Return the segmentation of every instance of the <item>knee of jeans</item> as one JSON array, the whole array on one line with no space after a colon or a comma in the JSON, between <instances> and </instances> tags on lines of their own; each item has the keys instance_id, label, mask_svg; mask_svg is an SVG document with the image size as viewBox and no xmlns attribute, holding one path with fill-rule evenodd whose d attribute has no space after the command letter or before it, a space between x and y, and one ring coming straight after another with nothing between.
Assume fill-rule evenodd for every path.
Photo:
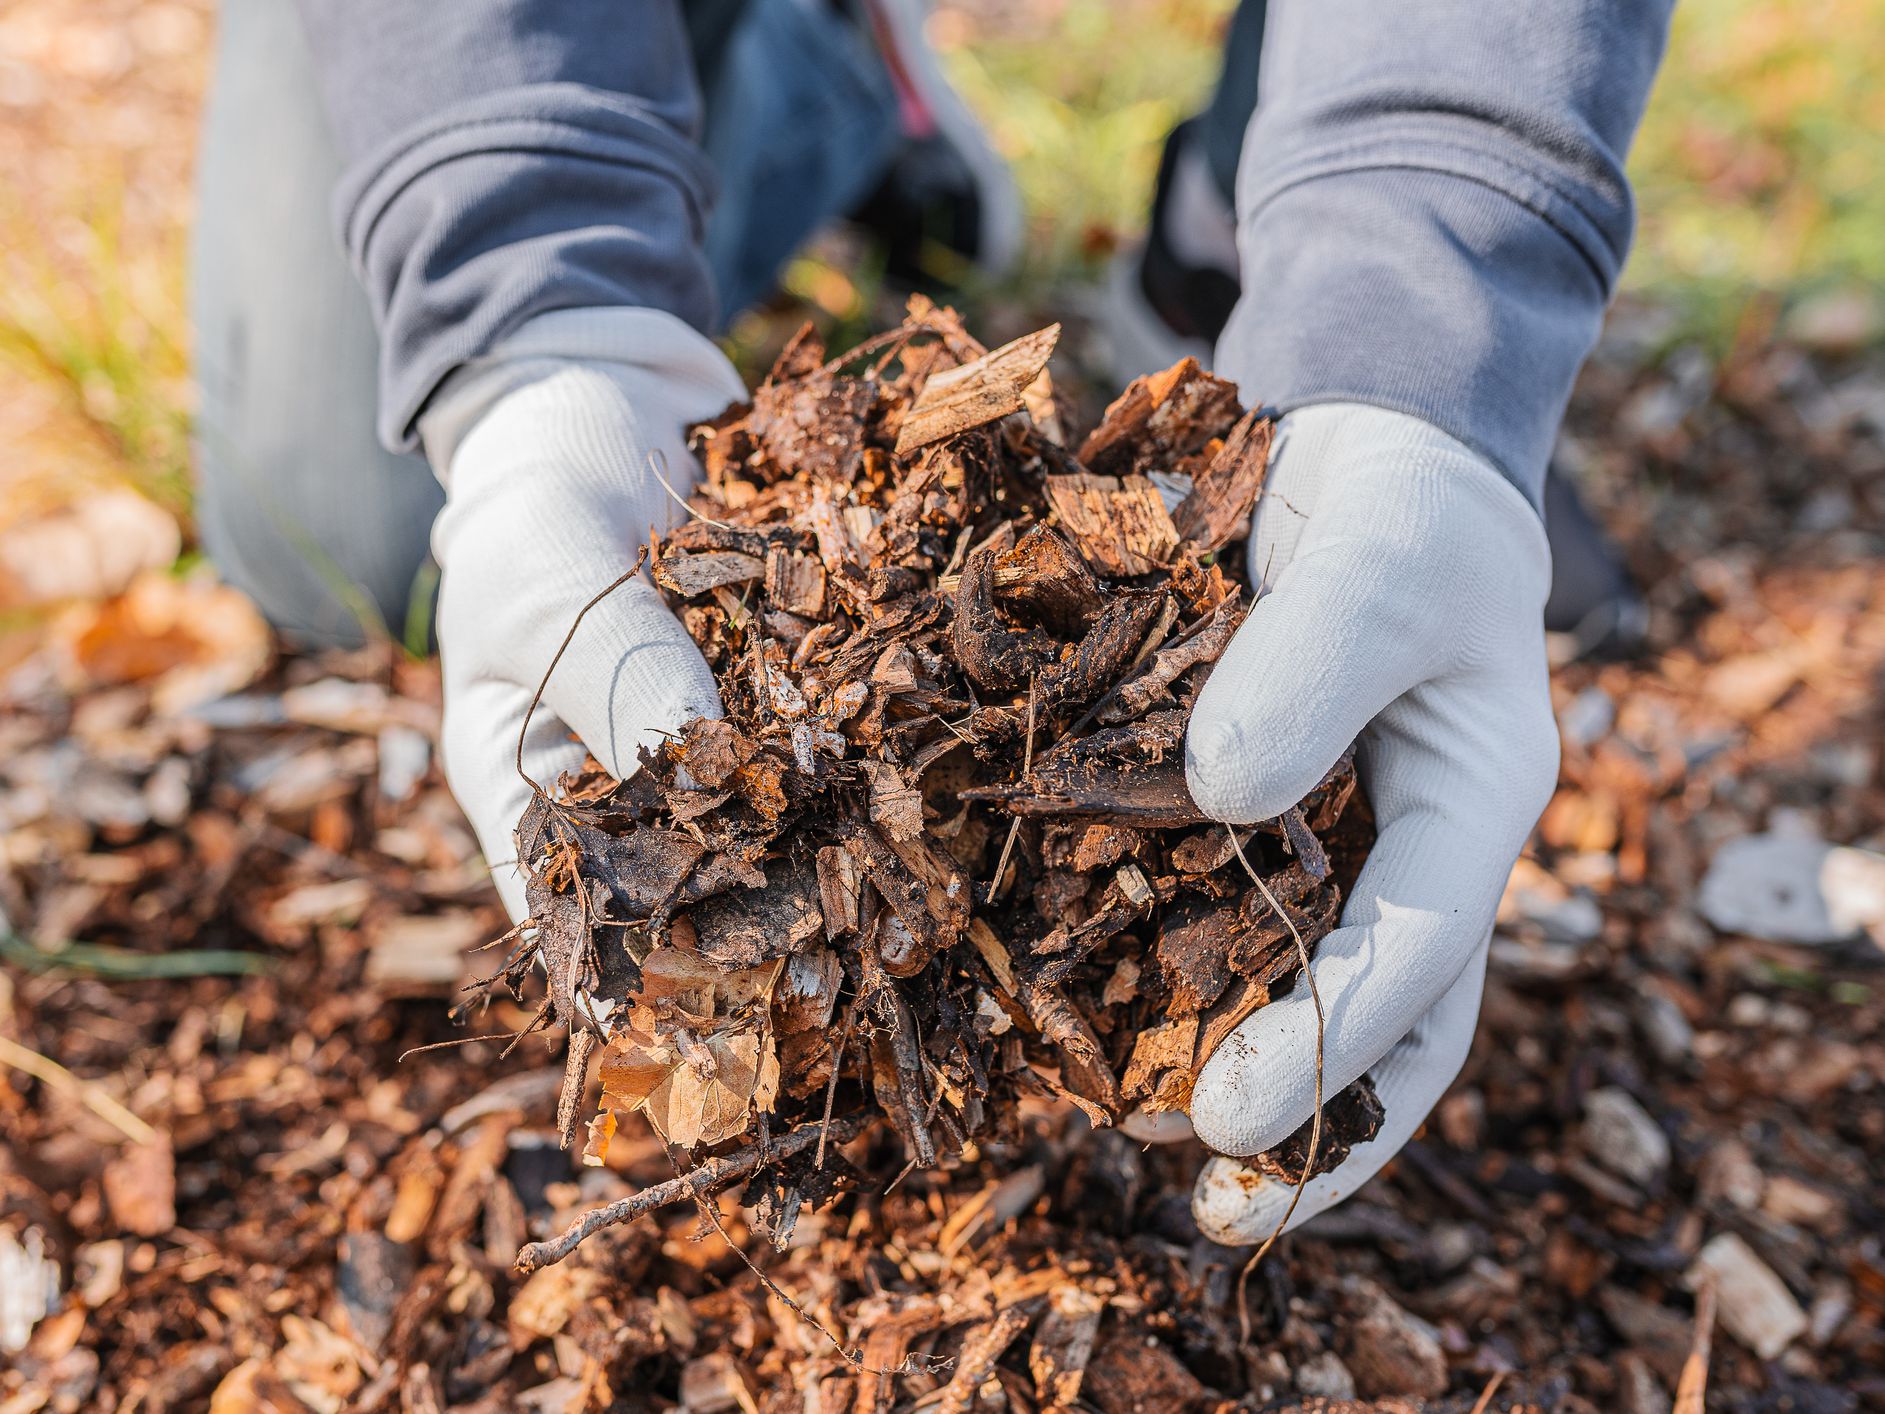
<instances>
[{"instance_id":1,"label":"knee of jeans","mask_svg":"<svg viewBox=\"0 0 1885 1414\"><path fill-rule=\"evenodd\" d=\"M404 469L434 495L415 495L413 487L397 487L385 495L312 496L291 477L271 478L259 486L234 473L226 460L199 450L197 518L202 547L223 580L246 594L285 642L301 648L356 648L375 641L396 641L423 653L430 649L437 574L427 547L437 488L421 465Z\"/></svg>"}]
</instances>

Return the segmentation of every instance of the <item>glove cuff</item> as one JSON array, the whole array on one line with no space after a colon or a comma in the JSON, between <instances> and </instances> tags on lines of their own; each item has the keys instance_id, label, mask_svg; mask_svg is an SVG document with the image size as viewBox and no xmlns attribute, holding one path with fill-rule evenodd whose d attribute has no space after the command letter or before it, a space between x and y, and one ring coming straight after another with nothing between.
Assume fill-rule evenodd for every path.
<instances>
[{"instance_id":1,"label":"glove cuff","mask_svg":"<svg viewBox=\"0 0 1885 1414\"><path fill-rule=\"evenodd\" d=\"M488 353L461 366L440 385L418 422L421 439L434 473L449 490L457 450L475 425L510 395L574 365L588 367L618 383L640 418L681 426L711 417L747 395L742 379L714 342L672 314L654 309L599 307L560 310L536 316L496 343ZM566 406L569 416L577 421L620 414L601 409L593 395L585 402L579 382L570 382L551 402Z\"/></svg>"},{"instance_id":2,"label":"glove cuff","mask_svg":"<svg viewBox=\"0 0 1885 1414\"><path fill-rule=\"evenodd\" d=\"M1291 411L1281 419L1271 457L1271 486L1291 505L1259 506L1258 518L1279 513L1283 523L1270 528L1284 550L1292 550L1306 515L1343 480L1366 480L1379 470L1387 480L1437 477L1472 488L1474 500L1486 506L1517 554L1542 571L1544 586L1549 586L1550 552L1539 511L1490 459L1439 427L1415 415L1360 401L1314 403ZM1256 562L1262 536L1251 537L1252 575L1263 576L1264 565Z\"/></svg>"}]
</instances>

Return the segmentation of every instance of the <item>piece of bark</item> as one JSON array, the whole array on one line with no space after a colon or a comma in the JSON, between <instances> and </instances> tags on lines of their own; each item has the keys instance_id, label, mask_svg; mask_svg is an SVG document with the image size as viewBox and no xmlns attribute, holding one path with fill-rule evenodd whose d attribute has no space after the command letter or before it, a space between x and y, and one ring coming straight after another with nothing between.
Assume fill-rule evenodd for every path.
<instances>
[{"instance_id":1,"label":"piece of bark","mask_svg":"<svg viewBox=\"0 0 1885 1414\"><path fill-rule=\"evenodd\" d=\"M1200 1022L1196 1014L1171 1018L1138 1034L1122 1083L1124 1097L1152 1113L1183 1110L1189 1106L1193 1078L1192 1071Z\"/></svg>"},{"instance_id":2,"label":"piece of bark","mask_svg":"<svg viewBox=\"0 0 1885 1414\"><path fill-rule=\"evenodd\" d=\"M1045 1411L1076 1408L1087 1369L1092 1360L1106 1298L1075 1284L1061 1284L1052 1291L1030 1347L1028 1361L1036 1398Z\"/></svg>"},{"instance_id":3,"label":"piece of bark","mask_svg":"<svg viewBox=\"0 0 1885 1414\"><path fill-rule=\"evenodd\" d=\"M1175 828L1202 823L1206 818L1189 795L1182 755L1155 763L1118 763L1065 759L1041 766L1026 780L1015 785L980 788L963 792L963 798L990 804L1024 817L1105 817L1142 828Z\"/></svg>"},{"instance_id":4,"label":"piece of bark","mask_svg":"<svg viewBox=\"0 0 1885 1414\"><path fill-rule=\"evenodd\" d=\"M907 782L895 766L885 762L866 762L864 768L869 784L870 796L868 810L869 817L892 841L905 842L914 841L922 835L924 827L922 794Z\"/></svg>"},{"instance_id":5,"label":"piece of bark","mask_svg":"<svg viewBox=\"0 0 1885 1414\"><path fill-rule=\"evenodd\" d=\"M746 424L763 452L763 464L755 468L766 481L791 472L839 486L852 482L864 460L868 418L876 400L876 390L867 380L847 379L819 367L801 374L781 375L778 368L755 392Z\"/></svg>"},{"instance_id":6,"label":"piece of bark","mask_svg":"<svg viewBox=\"0 0 1885 1414\"><path fill-rule=\"evenodd\" d=\"M1085 439L1078 453L1079 461L1094 472L1113 475L1171 469L1174 462L1203 448L1212 438L1224 435L1240 412L1236 386L1203 370L1194 359L1187 358L1167 369L1135 380L1107 409L1099 426Z\"/></svg>"},{"instance_id":7,"label":"piece of bark","mask_svg":"<svg viewBox=\"0 0 1885 1414\"><path fill-rule=\"evenodd\" d=\"M955 593L952 629L953 645L962 668L982 689L993 692L1013 691L1056 659L1054 640L1039 629L1010 627L996 607L993 594L994 550L989 546L970 555Z\"/></svg>"},{"instance_id":8,"label":"piece of bark","mask_svg":"<svg viewBox=\"0 0 1885 1414\"><path fill-rule=\"evenodd\" d=\"M1444 1393L1449 1379L1445 1354L1430 1328L1393 1301L1381 1287L1361 1278L1349 1278L1346 1283L1350 1320L1341 1332L1342 1353L1361 1395L1433 1398Z\"/></svg>"},{"instance_id":9,"label":"piece of bark","mask_svg":"<svg viewBox=\"0 0 1885 1414\"><path fill-rule=\"evenodd\" d=\"M1307 873L1318 881L1327 878L1331 870L1330 861L1321 843L1309 826L1300 807L1292 807L1280 817L1286 840Z\"/></svg>"},{"instance_id":10,"label":"piece of bark","mask_svg":"<svg viewBox=\"0 0 1885 1414\"><path fill-rule=\"evenodd\" d=\"M969 1414L977 1404L981 1390L993 1375L996 1363L1032 1320L1037 1303L1027 1301L999 1310L992 1319L971 1329L964 1337L956 1369L937 1406L938 1414Z\"/></svg>"},{"instance_id":11,"label":"piece of bark","mask_svg":"<svg viewBox=\"0 0 1885 1414\"><path fill-rule=\"evenodd\" d=\"M567 1148L573 1143L578 1117L578 1109L588 1080L588 1065L598 1039L594 1032L583 1028L570 1031L565 1061L564 1078L557 1109L557 1125L560 1147Z\"/></svg>"},{"instance_id":12,"label":"piece of bark","mask_svg":"<svg viewBox=\"0 0 1885 1414\"><path fill-rule=\"evenodd\" d=\"M769 552L765 565L765 590L768 600L776 607L807 618L821 619L825 616L827 575L824 566L816 559L775 547Z\"/></svg>"},{"instance_id":13,"label":"piece of bark","mask_svg":"<svg viewBox=\"0 0 1885 1414\"><path fill-rule=\"evenodd\" d=\"M1026 390L1042 373L1058 339L1061 325L1055 324L1025 336L958 367L932 374L904 415L895 449L899 457L952 435L979 427L1021 410L1026 404Z\"/></svg>"},{"instance_id":14,"label":"piece of bark","mask_svg":"<svg viewBox=\"0 0 1885 1414\"><path fill-rule=\"evenodd\" d=\"M1170 596L1163 591L1126 593L1112 600L1071 652L1040 674L1038 702L1052 705L1084 706L1110 690L1141 652L1171 606Z\"/></svg>"},{"instance_id":15,"label":"piece of bark","mask_svg":"<svg viewBox=\"0 0 1885 1414\"><path fill-rule=\"evenodd\" d=\"M870 1036L873 1088L884 1111L899 1132L914 1163L921 1168L933 1167L938 1158L930 1128L930 1108L920 1048L910 1007L899 991L879 973L874 981L867 981L864 1001L876 1024Z\"/></svg>"},{"instance_id":16,"label":"piece of bark","mask_svg":"<svg viewBox=\"0 0 1885 1414\"><path fill-rule=\"evenodd\" d=\"M1064 1083L1071 1094L1090 1103L1088 1114L1102 1123L1116 1123L1125 1108L1114 1073L1104 1059L1102 1048L1088 1021L1060 989L1037 979L1022 982L1019 998L1042 1038L1060 1049L1065 1064Z\"/></svg>"},{"instance_id":17,"label":"piece of bark","mask_svg":"<svg viewBox=\"0 0 1885 1414\"><path fill-rule=\"evenodd\" d=\"M898 938L895 950L884 962L894 975L905 976L921 970L936 953L953 944L967 927L969 911L966 885L961 876L918 839L915 848L898 849L875 830L851 828L841 841L901 924L909 939Z\"/></svg>"},{"instance_id":18,"label":"piece of bark","mask_svg":"<svg viewBox=\"0 0 1885 1414\"><path fill-rule=\"evenodd\" d=\"M1150 1335L1134 1335L1131 1339L1099 1341L1082 1386L1086 1397L1101 1414L1202 1414L1220 1403L1173 1352Z\"/></svg>"},{"instance_id":19,"label":"piece of bark","mask_svg":"<svg viewBox=\"0 0 1885 1414\"><path fill-rule=\"evenodd\" d=\"M1191 492L1171 513L1178 534L1204 552L1213 552L1248 534L1254 509L1264 483L1274 432L1274 421L1253 410L1240 418L1206 468L1194 476Z\"/></svg>"},{"instance_id":20,"label":"piece of bark","mask_svg":"<svg viewBox=\"0 0 1885 1414\"><path fill-rule=\"evenodd\" d=\"M863 870L855 856L842 846L823 846L816 857L820 904L827 938L832 940L857 931L861 922L860 907Z\"/></svg>"},{"instance_id":21,"label":"piece of bark","mask_svg":"<svg viewBox=\"0 0 1885 1414\"><path fill-rule=\"evenodd\" d=\"M1214 1004L1235 977L1229 957L1231 943L1241 926L1241 916L1236 906L1211 907L1201 902L1187 902L1169 911L1160 921L1154 956L1170 993L1172 1015L1197 1014Z\"/></svg>"},{"instance_id":22,"label":"piece of bark","mask_svg":"<svg viewBox=\"0 0 1885 1414\"><path fill-rule=\"evenodd\" d=\"M1192 668L1217 662L1245 616L1237 594L1226 598L1199 629L1180 640L1156 651L1135 674L1118 684L1098 713L1099 720L1106 725L1117 725L1142 715L1167 697L1171 684Z\"/></svg>"},{"instance_id":23,"label":"piece of bark","mask_svg":"<svg viewBox=\"0 0 1885 1414\"><path fill-rule=\"evenodd\" d=\"M1105 604L1105 596L1098 581L1063 533L1048 525L1035 526L1009 549L995 556L992 583L997 602L1013 605L1063 637L1077 638Z\"/></svg>"},{"instance_id":24,"label":"piece of bark","mask_svg":"<svg viewBox=\"0 0 1885 1414\"><path fill-rule=\"evenodd\" d=\"M1146 575L1169 564L1181 539L1156 487L1145 476L1108 477L1083 472L1047 476L1043 484L1049 503L1078 552L1094 571L1115 577L1132 578Z\"/></svg>"},{"instance_id":25,"label":"piece of bark","mask_svg":"<svg viewBox=\"0 0 1885 1414\"><path fill-rule=\"evenodd\" d=\"M721 587L746 583L765 578L766 561L734 550L693 554L664 554L654 562L653 575L657 585L683 598L694 598Z\"/></svg>"}]
</instances>

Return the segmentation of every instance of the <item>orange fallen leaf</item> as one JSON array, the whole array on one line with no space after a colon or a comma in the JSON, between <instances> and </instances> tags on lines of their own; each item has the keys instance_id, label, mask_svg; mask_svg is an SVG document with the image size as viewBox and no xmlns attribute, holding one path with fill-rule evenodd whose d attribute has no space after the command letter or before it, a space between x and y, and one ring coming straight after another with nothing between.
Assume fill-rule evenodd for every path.
<instances>
[{"instance_id":1,"label":"orange fallen leaf","mask_svg":"<svg viewBox=\"0 0 1885 1414\"><path fill-rule=\"evenodd\" d=\"M271 633L250 601L240 592L209 579L148 573L138 578L125 593L103 603L77 605L62 614L53 625L50 638L67 683L75 688L149 682L155 709L169 714L249 685L267 666L271 650Z\"/></svg>"}]
</instances>

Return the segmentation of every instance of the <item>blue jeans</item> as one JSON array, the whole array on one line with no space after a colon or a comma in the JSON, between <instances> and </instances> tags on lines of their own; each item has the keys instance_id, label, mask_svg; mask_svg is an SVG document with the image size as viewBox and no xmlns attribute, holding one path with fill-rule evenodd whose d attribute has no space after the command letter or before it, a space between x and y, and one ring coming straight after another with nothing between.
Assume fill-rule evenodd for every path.
<instances>
[{"instance_id":1,"label":"blue jeans","mask_svg":"<svg viewBox=\"0 0 1885 1414\"><path fill-rule=\"evenodd\" d=\"M444 494L421 459L384 451L373 433L377 340L367 303L333 233L328 200L340 173L293 0L242 0L222 8L218 55L200 156L191 299L200 401L197 423L198 511L203 543L227 579L250 594L287 639L313 645L356 644L378 635L423 639L433 586L427 539ZM721 187L706 242L724 310L734 314L769 292L779 266L817 228L854 207L880 179L898 140L896 97L882 63L860 33L820 0L722 0L690 7L705 117L703 143Z\"/></svg>"}]
</instances>

